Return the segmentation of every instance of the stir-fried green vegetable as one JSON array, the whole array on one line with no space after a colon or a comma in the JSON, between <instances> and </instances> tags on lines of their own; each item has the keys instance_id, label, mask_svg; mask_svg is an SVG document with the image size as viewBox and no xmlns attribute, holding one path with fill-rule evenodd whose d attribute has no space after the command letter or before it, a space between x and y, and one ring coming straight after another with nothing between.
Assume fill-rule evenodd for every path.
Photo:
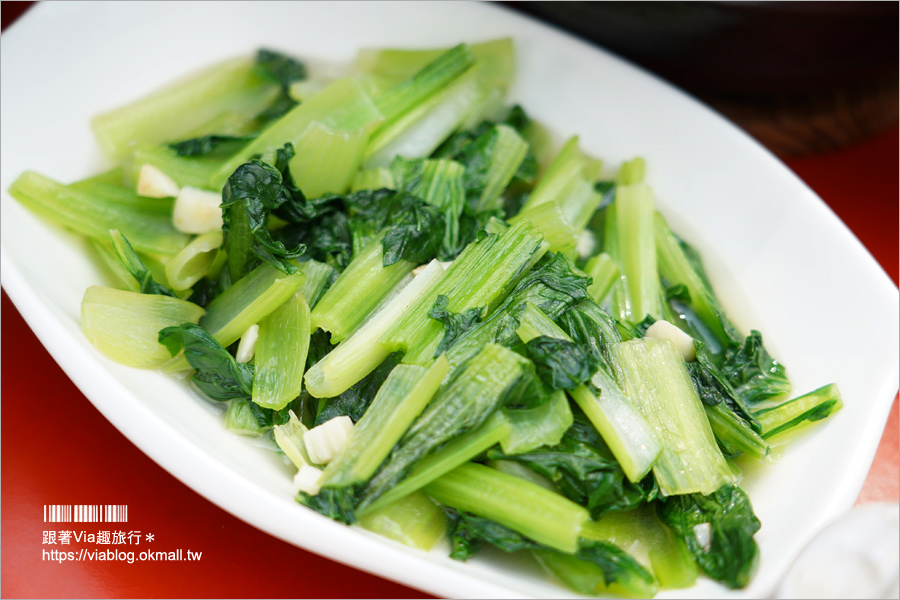
<instances>
[{"instance_id":1,"label":"stir-fried green vegetable","mask_svg":"<svg viewBox=\"0 0 900 600\"><path fill-rule=\"evenodd\" d=\"M843 407L834 384L786 401L791 388L785 367L768 352L758 331L740 335L714 293L697 251L671 231L644 176L652 166L635 157L601 180L602 162L584 152L573 136L554 155L541 128L521 107L503 104L515 70L512 39L433 50L362 50L354 74L334 81L308 81L304 62L271 50L227 62L125 107L98 116L93 123L101 148L121 164L106 173L67 185L29 171L21 175L9 192L33 212L86 238L114 281L87 289L82 306L82 330L95 349L116 362L186 376L195 392L226 405L224 424L232 433L268 437L296 470L297 501L315 511L425 550L446 535L454 559L467 560L487 544L506 552L528 553L554 577L578 593L650 598L660 588L692 586L699 571L733 589L748 584L760 557L754 535L760 527L732 459L771 460L770 444L783 443Z\"/></svg>"}]
</instances>

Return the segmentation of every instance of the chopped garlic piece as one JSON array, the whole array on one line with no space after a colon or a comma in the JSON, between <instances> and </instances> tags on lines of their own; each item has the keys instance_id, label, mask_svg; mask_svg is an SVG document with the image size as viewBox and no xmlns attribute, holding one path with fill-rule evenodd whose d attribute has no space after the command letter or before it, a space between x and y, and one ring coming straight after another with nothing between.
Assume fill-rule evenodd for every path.
<instances>
[{"instance_id":1,"label":"chopped garlic piece","mask_svg":"<svg viewBox=\"0 0 900 600\"><path fill-rule=\"evenodd\" d=\"M313 496L317 495L320 490L320 486L318 482L322 474L322 470L309 465L303 465L293 479L294 486L297 491L301 491Z\"/></svg>"},{"instance_id":2,"label":"chopped garlic piece","mask_svg":"<svg viewBox=\"0 0 900 600\"><path fill-rule=\"evenodd\" d=\"M173 213L173 222L176 229L185 233L201 234L222 228L222 221L221 198L218 193L189 187L184 187L177 196Z\"/></svg>"},{"instance_id":3,"label":"chopped garlic piece","mask_svg":"<svg viewBox=\"0 0 900 600\"><path fill-rule=\"evenodd\" d=\"M598 245L596 237L590 230L584 229L579 235L576 245L576 251L579 257L585 259L594 255Z\"/></svg>"},{"instance_id":4,"label":"chopped garlic piece","mask_svg":"<svg viewBox=\"0 0 900 600\"><path fill-rule=\"evenodd\" d=\"M310 459L314 463L323 465L329 462L345 444L353 427L353 421L348 416L339 416L309 430L303 436L305 446Z\"/></svg>"},{"instance_id":5,"label":"chopped garlic piece","mask_svg":"<svg viewBox=\"0 0 900 600\"><path fill-rule=\"evenodd\" d=\"M136 192L140 196L156 198L175 197L179 195L180 190L178 184L171 178L154 165L148 164L143 164L140 168Z\"/></svg>"},{"instance_id":6,"label":"chopped garlic piece","mask_svg":"<svg viewBox=\"0 0 900 600\"><path fill-rule=\"evenodd\" d=\"M711 527L710 523L701 523L694 526L693 531L698 544L703 549L704 553L710 549L711 541Z\"/></svg>"},{"instance_id":7,"label":"chopped garlic piece","mask_svg":"<svg viewBox=\"0 0 900 600\"><path fill-rule=\"evenodd\" d=\"M236 355L236 362L241 363L247 363L253 358L255 351L255 346L258 338L259 326L255 324L247 329L241 336Z\"/></svg>"},{"instance_id":8,"label":"chopped garlic piece","mask_svg":"<svg viewBox=\"0 0 900 600\"><path fill-rule=\"evenodd\" d=\"M645 337L649 337L660 340L667 340L672 342L676 347L686 362L690 362L696 359L696 351L693 338L674 325L665 320L658 320L646 330Z\"/></svg>"}]
</instances>

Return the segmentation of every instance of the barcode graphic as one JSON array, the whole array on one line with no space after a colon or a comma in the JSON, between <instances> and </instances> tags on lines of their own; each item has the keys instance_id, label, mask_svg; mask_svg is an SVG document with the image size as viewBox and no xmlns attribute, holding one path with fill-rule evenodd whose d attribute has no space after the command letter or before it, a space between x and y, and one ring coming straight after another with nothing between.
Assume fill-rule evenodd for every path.
<instances>
[{"instance_id":1,"label":"barcode graphic","mask_svg":"<svg viewBox=\"0 0 900 600\"><path fill-rule=\"evenodd\" d=\"M75 522L127 522L127 505L44 505L44 522L58 522L62 523Z\"/></svg>"}]
</instances>

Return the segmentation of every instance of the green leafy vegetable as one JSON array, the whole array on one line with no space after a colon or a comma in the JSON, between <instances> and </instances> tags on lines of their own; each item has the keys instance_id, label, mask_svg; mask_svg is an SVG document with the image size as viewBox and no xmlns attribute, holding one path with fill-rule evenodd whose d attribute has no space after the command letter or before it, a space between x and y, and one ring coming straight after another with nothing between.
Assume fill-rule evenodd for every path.
<instances>
[{"instance_id":1,"label":"green leafy vegetable","mask_svg":"<svg viewBox=\"0 0 900 600\"><path fill-rule=\"evenodd\" d=\"M283 89L289 88L292 83L305 79L307 75L305 64L284 54L268 49L259 49L257 53L255 67L258 73L280 84Z\"/></svg>"},{"instance_id":2,"label":"green leafy vegetable","mask_svg":"<svg viewBox=\"0 0 900 600\"><path fill-rule=\"evenodd\" d=\"M288 193L288 199L272 211L274 215L287 221L288 225L274 235L275 239L291 247L303 244L307 249L306 255L314 259L332 266L342 271L350 262L354 253L360 249L354 246L351 232L349 210L355 204L355 199L332 194L310 199L306 197L293 181L289 166L294 158L294 149L292 144L287 144L276 152L275 168L281 172L284 186Z\"/></svg>"},{"instance_id":3,"label":"green leafy vegetable","mask_svg":"<svg viewBox=\"0 0 900 600\"><path fill-rule=\"evenodd\" d=\"M171 296L176 296L171 290L155 281L151 273L138 256L125 236L117 230L110 230L113 249L120 263L124 268L137 282L141 293Z\"/></svg>"},{"instance_id":4,"label":"green leafy vegetable","mask_svg":"<svg viewBox=\"0 0 900 600\"><path fill-rule=\"evenodd\" d=\"M477 554L483 542L487 542L496 547L506 552L514 552L534 548L539 545L520 534L489 519L447 507L442 507L448 519L448 527L447 531L451 546L450 558L463 561Z\"/></svg>"},{"instance_id":5,"label":"green leafy vegetable","mask_svg":"<svg viewBox=\"0 0 900 600\"><path fill-rule=\"evenodd\" d=\"M300 257L306 250L301 244L290 250L282 243L271 238L268 228L269 214L288 200L290 196L282 181L282 174L274 167L259 160L252 160L239 167L228 179L223 190L223 223L224 247L228 255L227 262L232 281L237 281L256 266L261 259L284 273L293 274L298 268L288 260Z\"/></svg>"},{"instance_id":6,"label":"green leafy vegetable","mask_svg":"<svg viewBox=\"0 0 900 600\"><path fill-rule=\"evenodd\" d=\"M444 218L440 211L413 194L383 189L361 191L346 198L346 203L353 219L350 229L353 235L355 252L363 247L382 230L387 230L382 242L384 253L384 266L389 266L403 259L418 264L428 261L436 255L440 246L444 230Z\"/></svg>"},{"instance_id":7,"label":"green leafy vegetable","mask_svg":"<svg viewBox=\"0 0 900 600\"><path fill-rule=\"evenodd\" d=\"M585 297L589 279L576 270L566 257L557 253L548 253L519 283L502 305L482 322L465 331L453 341L448 352L448 358L453 365L460 364L464 359L480 349L485 343L494 342L510 348L521 343L516 332L522 312L529 303L535 305L553 319L581 298Z\"/></svg>"},{"instance_id":8,"label":"green leafy vegetable","mask_svg":"<svg viewBox=\"0 0 900 600\"><path fill-rule=\"evenodd\" d=\"M256 419L258 426L263 429L268 429L274 426L286 424L290 419L290 412L293 408L290 404L281 409L273 409L261 406L251 401L249 404L252 413Z\"/></svg>"},{"instance_id":9,"label":"green leafy vegetable","mask_svg":"<svg viewBox=\"0 0 900 600\"><path fill-rule=\"evenodd\" d=\"M414 196L403 193L394 196L397 205L389 222L388 229L382 241L383 251L383 265L387 267L403 260L417 264L425 263L438 254L444 222L441 214L436 208L424 203Z\"/></svg>"},{"instance_id":10,"label":"green leafy vegetable","mask_svg":"<svg viewBox=\"0 0 900 600\"><path fill-rule=\"evenodd\" d=\"M405 351L404 364L424 364L430 361L441 340L443 327L439 322L427 316L439 294L449 297L448 309L458 313L474 307L487 306L489 312L502 303L535 263L543 256L546 246L542 244L541 237L530 223L522 221L498 235L487 234L468 246L458 258L454 260L438 283L417 299L403 315L379 340L388 349Z\"/></svg>"},{"instance_id":11,"label":"green leafy vegetable","mask_svg":"<svg viewBox=\"0 0 900 600\"><path fill-rule=\"evenodd\" d=\"M610 355L610 344L619 343L622 339L614 320L599 307L592 299L586 297L579 300L559 316L558 323L561 329L568 334L578 346L586 350L596 363L598 368L602 368L615 382L616 376L616 365Z\"/></svg>"},{"instance_id":12,"label":"green leafy vegetable","mask_svg":"<svg viewBox=\"0 0 900 600\"><path fill-rule=\"evenodd\" d=\"M357 521L356 512L356 492L363 484L341 488L323 488L315 497L301 491L297 496L297 501L318 513L337 521L347 524L352 524Z\"/></svg>"},{"instance_id":13,"label":"green leafy vegetable","mask_svg":"<svg viewBox=\"0 0 900 600\"><path fill-rule=\"evenodd\" d=\"M451 546L451 558L464 561L476 554L484 542L506 552L516 552L524 550L536 551L540 560L550 570L570 583L571 572L580 561L579 586L574 588L580 593L592 595L598 593L597 582L605 587L617 583L626 590L633 589L637 598L655 593L654 577L629 555L612 544L600 541L583 539L579 541L578 550L573 554L566 554L539 544L506 527L486 518L444 507L449 523L448 530ZM573 562L563 566L558 559L569 559ZM559 572L567 566L568 573Z\"/></svg>"},{"instance_id":14,"label":"green leafy vegetable","mask_svg":"<svg viewBox=\"0 0 900 600\"><path fill-rule=\"evenodd\" d=\"M759 550L753 536L762 526L754 513L746 493L738 485L728 485L707 496L695 494L672 496L658 504L658 513L662 521L671 527L685 543L704 573L733 589L744 587L753 575L758 564Z\"/></svg>"},{"instance_id":15,"label":"green leafy vegetable","mask_svg":"<svg viewBox=\"0 0 900 600\"><path fill-rule=\"evenodd\" d=\"M772 358L764 346L761 333L753 330L740 346L726 350L722 371L739 397L748 404L753 404L769 398L790 392L791 388L784 366Z\"/></svg>"},{"instance_id":16,"label":"green leafy vegetable","mask_svg":"<svg viewBox=\"0 0 900 600\"><path fill-rule=\"evenodd\" d=\"M184 156L193 157L207 155L225 146L246 142L255 138L254 135L241 136L231 135L209 134L202 136L168 144L168 147L175 151L178 156Z\"/></svg>"},{"instance_id":17,"label":"green leafy vegetable","mask_svg":"<svg viewBox=\"0 0 900 600\"><path fill-rule=\"evenodd\" d=\"M485 311L485 307L467 309L461 313L454 313L446 309L449 299L446 295L439 295L428 315L444 324L445 330L444 336L435 352L435 356L442 354L452 345L457 338L480 322Z\"/></svg>"},{"instance_id":18,"label":"green leafy vegetable","mask_svg":"<svg viewBox=\"0 0 900 600\"><path fill-rule=\"evenodd\" d=\"M316 218L307 222L297 223L291 223L273 234L273 238L288 247L297 247L302 245L306 247L306 256L329 265L342 272L350 263L353 255L352 238L349 226L349 219L346 213L329 210L324 210Z\"/></svg>"},{"instance_id":19,"label":"green leafy vegetable","mask_svg":"<svg viewBox=\"0 0 900 600\"><path fill-rule=\"evenodd\" d=\"M320 487L343 487L368 480L374 473L409 427L431 400L447 373L449 365L445 359L439 359L429 368L407 365L396 365L382 384L364 415L357 421L346 442L329 463L319 481Z\"/></svg>"},{"instance_id":20,"label":"green leafy vegetable","mask_svg":"<svg viewBox=\"0 0 900 600\"><path fill-rule=\"evenodd\" d=\"M195 284L191 289L191 294L188 298L189 301L202 307L206 307L211 302L228 286L220 285L220 281L223 285L227 278L212 279L208 277L204 277Z\"/></svg>"},{"instance_id":21,"label":"green leafy vegetable","mask_svg":"<svg viewBox=\"0 0 900 600\"><path fill-rule=\"evenodd\" d=\"M368 484L361 499L360 506L369 504L402 479L421 458L444 443L464 433L478 428L502 405L509 395L514 393L522 377L529 372L531 365L526 359L496 344L489 344L447 383L413 424L392 452L389 458Z\"/></svg>"},{"instance_id":22,"label":"green leafy vegetable","mask_svg":"<svg viewBox=\"0 0 900 600\"><path fill-rule=\"evenodd\" d=\"M392 161L390 170L397 189L411 193L437 209L443 214L444 231L438 254L442 260L453 260L472 239L460 240L459 220L464 207L465 195L463 182L465 167L455 161L428 159L409 160L399 156Z\"/></svg>"},{"instance_id":23,"label":"green leafy vegetable","mask_svg":"<svg viewBox=\"0 0 900 600\"><path fill-rule=\"evenodd\" d=\"M760 560L754 535L760 528L731 457L765 459L776 445L844 406L834 383L784 402L791 387L784 367L766 350L760 332L739 333L721 307L696 249L674 233L656 207L643 158L624 161L614 179L599 180L602 163L583 152L576 135L557 150L549 131L503 99L514 74L512 39L428 50L372 49L361 51L356 72L330 82L308 81L304 62L265 48L94 119L94 130L116 168L66 186L29 171L11 185L10 194L36 214L85 237L123 290L91 286L81 302L81 331L97 350L120 363L185 376L200 394L226 404L225 427L236 434L271 437L298 470L312 464L304 439L307 429L345 415L355 425L313 485L295 500L324 515L427 550L447 527L452 559L465 560L486 547L527 554L574 592L591 596L652 597L660 587L693 586L699 570L731 588L746 587ZM150 166L182 188L221 189L222 228L193 237L176 230L171 217L175 199L139 196L134 187ZM675 324L693 339L697 357L687 362L673 341L644 337L657 319ZM250 364L236 361L238 343L251 326L259 334Z\"/></svg>"},{"instance_id":24,"label":"green leafy vegetable","mask_svg":"<svg viewBox=\"0 0 900 600\"><path fill-rule=\"evenodd\" d=\"M516 172L513 179L513 184L520 186L531 186L536 182L538 171L538 162L534 155L531 145L529 143L529 150ZM525 111L520 105L517 104L512 106L503 119L503 123L510 126L526 139L530 138L529 134L532 125L532 121ZM508 212L509 215L514 214Z\"/></svg>"},{"instance_id":25,"label":"green leafy vegetable","mask_svg":"<svg viewBox=\"0 0 900 600\"><path fill-rule=\"evenodd\" d=\"M593 519L610 510L627 510L655 497L657 490L651 477L638 484L631 483L595 429L581 411L573 410L574 422L557 446L540 448L520 454L505 454L496 448L489 451L488 455L491 460L507 460L520 463L552 481L563 495L590 510Z\"/></svg>"},{"instance_id":26,"label":"green leafy vegetable","mask_svg":"<svg viewBox=\"0 0 900 600\"><path fill-rule=\"evenodd\" d=\"M573 342L545 336L540 336L529 340L526 344L526 351L529 358L535 364L537 373L541 378L552 390L565 389L572 389L590 379L597 369L599 362L580 346Z\"/></svg>"},{"instance_id":27,"label":"green leafy vegetable","mask_svg":"<svg viewBox=\"0 0 900 600\"><path fill-rule=\"evenodd\" d=\"M775 406L760 407L754 414L758 418L764 439L777 438L799 430L813 423L828 417L842 408L843 404L839 390L835 384L830 384L798 397L779 404Z\"/></svg>"},{"instance_id":28,"label":"green leafy vegetable","mask_svg":"<svg viewBox=\"0 0 900 600\"><path fill-rule=\"evenodd\" d=\"M695 360L686 364L696 391L705 405L712 406L722 403L731 411L750 424L756 432L761 432L760 426L727 378L716 365L713 358L706 350L702 343L697 342L698 348Z\"/></svg>"},{"instance_id":29,"label":"green leafy vegetable","mask_svg":"<svg viewBox=\"0 0 900 600\"><path fill-rule=\"evenodd\" d=\"M279 118L298 104L289 94L289 89L292 83L306 79L307 75L305 64L281 53L261 48L257 53L254 69L263 77L276 82L280 84L281 92L265 110L257 116L256 120L264 123Z\"/></svg>"},{"instance_id":30,"label":"green leafy vegetable","mask_svg":"<svg viewBox=\"0 0 900 600\"><path fill-rule=\"evenodd\" d=\"M533 552L545 568L578 593L593 595L612 595L630 598L649 598L655 595L657 587L652 575L624 551L612 544L601 541L582 539L578 551L573 557L546 549L537 549Z\"/></svg>"},{"instance_id":31,"label":"green leafy vegetable","mask_svg":"<svg viewBox=\"0 0 900 600\"><path fill-rule=\"evenodd\" d=\"M346 391L335 398L326 399L319 404L323 407L316 416L315 425L319 425L337 416L348 416L355 422L359 421L371 403L379 389L387 378L393 368L398 364L399 360L397 356L390 356L370 374Z\"/></svg>"},{"instance_id":32,"label":"green leafy vegetable","mask_svg":"<svg viewBox=\"0 0 900 600\"><path fill-rule=\"evenodd\" d=\"M225 401L233 399L250 399L252 395L252 387L254 370L252 365L237 363L232 355L204 329L198 325L187 323L177 327L168 327L159 332L159 342L165 346L174 357L182 350L187 361L196 371L192 377L193 383L208 397L217 401Z\"/></svg>"}]
</instances>

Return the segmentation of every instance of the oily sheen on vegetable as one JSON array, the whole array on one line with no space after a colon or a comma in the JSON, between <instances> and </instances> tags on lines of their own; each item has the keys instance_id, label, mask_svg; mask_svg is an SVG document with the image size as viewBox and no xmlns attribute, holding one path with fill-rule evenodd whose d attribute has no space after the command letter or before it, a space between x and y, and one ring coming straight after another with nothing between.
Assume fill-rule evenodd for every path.
<instances>
[{"instance_id":1,"label":"oily sheen on vegetable","mask_svg":"<svg viewBox=\"0 0 900 600\"><path fill-rule=\"evenodd\" d=\"M98 144L119 166L68 185L34 172L23 173L10 188L10 194L36 214L82 236L105 279L84 292L81 329L97 351L118 362L182 377L195 393L226 406L224 427L237 434L256 437L294 467L297 508L371 530L423 551L446 537L452 558L465 562L486 547L532 555L550 577L581 594L648 598L661 589L690 587L702 575L733 589L749 583L760 557L754 535L761 525L741 484L740 463L771 460L771 450L843 407L834 384L794 396L785 367L767 351L760 331L738 332L719 302L696 249L671 230L646 182L644 160L634 157L612 170L582 151L576 136L559 146L525 108L504 100L515 71L513 40L501 39L450 48L421 50L363 49L347 76L332 80L309 78L304 62L272 49L224 62L92 120Z\"/></svg>"}]
</instances>

